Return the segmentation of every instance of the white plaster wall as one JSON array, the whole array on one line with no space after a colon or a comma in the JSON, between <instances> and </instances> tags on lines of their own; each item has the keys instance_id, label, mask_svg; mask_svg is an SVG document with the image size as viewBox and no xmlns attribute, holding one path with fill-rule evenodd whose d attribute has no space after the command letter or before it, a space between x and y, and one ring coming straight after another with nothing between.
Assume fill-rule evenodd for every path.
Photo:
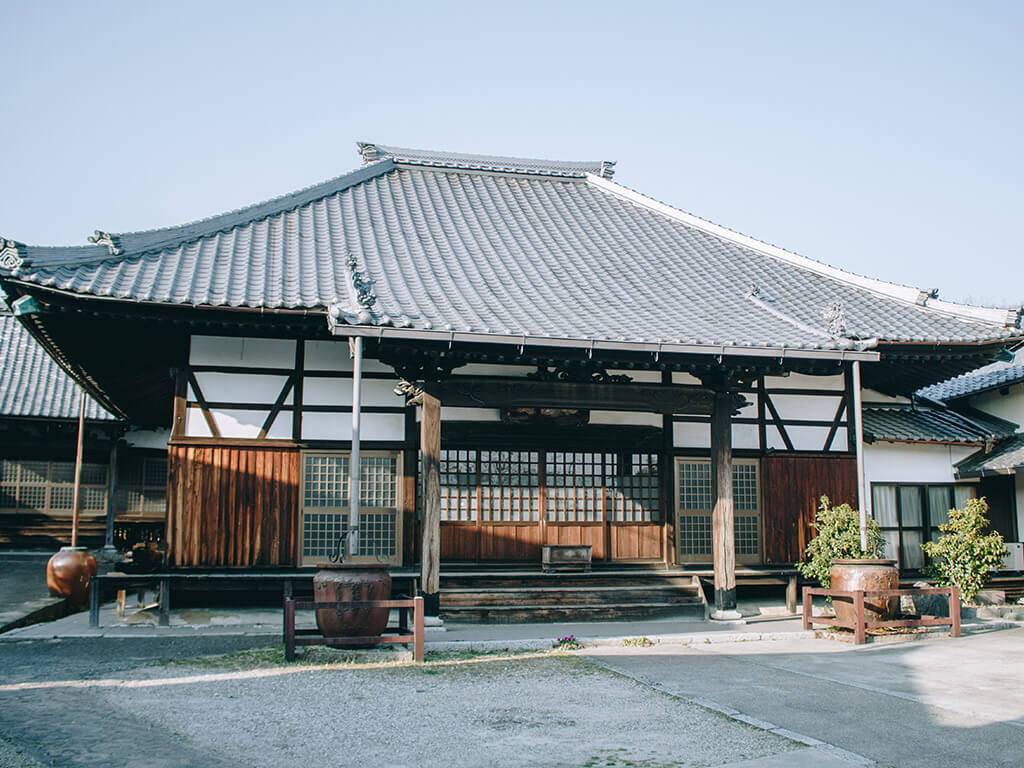
<instances>
[{"instance_id":1,"label":"white plaster wall","mask_svg":"<svg viewBox=\"0 0 1024 768\"><path fill-rule=\"evenodd\" d=\"M536 367L511 365L489 364L467 364L456 369L452 372L457 375L492 376L515 377L524 377L528 374L536 372Z\"/></svg>"},{"instance_id":2,"label":"white plaster wall","mask_svg":"<svg viewBox=\"0 0 1024 768\"><path fill-rule=\"evenodd\" d=\"M286 368L290 369L294 367L295 341L286 339L243 338L216 336L194 336L190 339L190 363L194 365L221 365Z\"/></svg>"},{"instance_id":3,"label":"white plaster wall","mask_svg":"<svg viewBox=\"0 0 1024 768\"><path fill-rule=\"evenodd\" d=\"M684 422L673 424L673 439L675 448L695 448L710 451L710 423L694 423ZM755 449L759 448L759 439L756 425L732 425L732 440L734 448Z\"/></svg>"},{"instance_id":4,"label":"white plaster wall","mask_svg":"<svg viewBox=\"0 0 1024 768\"><path fill-rule=\"evenodd\" d=\"M611 375L624 375L628 376L636 383L661 383L661 370L649 370L611 369L607 371Z\"/></svg>"},{"instance_id":5,"label":"white plaster wall","mask_svg":"<svg viewBox=\"0 0 1024 768\"><path fill-rule=\"evenodd\" d=\"M1011 386L1007 395L1002 395L998 391L988 392L969 399L969 404L973 407L1017 424L1024 428L1024 383Z\"/></svg>"},{"instance_id":6,"label":"white plaster wall","mask_svg":"<svg viewBox=\"0 0 1024 768\"><path fill-rule=\"evenodd\" d=\"M346 441L351 440L351 413L321 413L311 414L307 413L303 415L302 428L302 439L307 440L325 440ZM375 414L365 413L361 415L360 436L362 441L404 441L404 414Z\"/></svg>"},{"instance_id":7,"label":"white plaster wall","mask_svg":"<svg viewBox=\"0 0 1024 768\"><path fill-rule=\"evenodd\" d=\"M449 421L469 421L496 422L501 420L501 413L500 409L477 408L466 407L441 406L441 416L442 422ZM419 420L421 409L416 409L417 420Z\"/></svg>"},{"instance_id":8,"label":"white plaster wall","mask_svg":"<svg viewBox=\"0 0 1024 768\"><path fill-rule=\"evenodd\" d=\"M594 410L590 412L590 423L595 424L626 425L651 426L662 427L662 415L653 413L629 412Z\"/></svg>"},{"instance_id":9,"label":"white plaster wall","mask_svg":"<svg viewBox=\"0 0 1024 768\"><path fill-rule=\"evenodd\" d=\"M771 400L783 421L796 420L805 420L832 421L842 400L842 397L822 396L780 395L770 395ZM766 417L770 417L771 413L766 411Z\"/></svg>"},{"instance_id":10,"label":"white plaster wall","mask_svg":"<svg viewBox=\"0 0 1024 768\"><path fill-rule=\"evenodd\" d=\"M125 434L125 441L129 446L137 448L154 449L166 450L170 434L170 429L156 430L138 430L132 429Z\"/></svg>"},{"instance_id":11,"label":"white plaster wall","mask_svg":"<svg viewBox=\"0 0 1024 768\"><path fill-rule=\"evenodd\" d=\"M353 367L347 339L337 340L312 340L306 342L304 353L304 369L311 371L328 371L351 372ZM377 360L363 356L363 371L368 372L394 372L391 368Z\"/></svg>"},{"instance_id":12,"label":"white plaster wall","mask_svg":"<svg viewBox=\"0 0 1024 768\"><path fill-rule=\"evenodd\" d=\"M312 377L304 377L303 390L303 405L333 405L351 407L352 399L352 379ZM382 406L405 407L405 396L396 395L393 391L399 380L371 379L362 379L361 400L363 406Z\"/></svg>"},{"instance_id":13,"label":"white plaster wall","mask_svg":"<svg viewBox=\"0 0 1024 768\"><path fill-rule=\"evenodd\" d=\"M672 372L672 384L679 384L696 386L700 386L701 382L698 378L688 373L680 372Z\"/></svg>"},{"instance_id":14,"label":"white plaster wall","mask_svg":"<svg viewBox=\"0 0 1024 768\"><path fill-rule=\"evenodd\" d=\"M788 376L780 377L765 377L765 386L766 390L779 389L815 389L819 390L832 389L842 392L845 387L845 382L842 374L831 376L816 376L793 373Z\"/></svg>"},{"instance_id":15,"label":"white plaster wall","mask_svg":"<svg viewBox=\"0 0 1024 768\"><path fill-rule=\"evenodd\" d=\"M954 483L953 465L977 450L976 446L955 446L880 442L864 445L865 475L868 483Z\"/></svg>"},{"instance_id":16,"label":"white plaster wall","mask_svg":"<svg viewBox=\"0 0 1024 768\"><path fill-rule=\"evenodd\" d=\"M194 375L206 401L211 402L254 403L275 403L287 380L287 376L261 375L242 373L224 373L198 372ZM292 392L289 392L284 404L292 404ZM194 402L196 398L190 385L189 399Z\"/></svg>"},{"instance_id":17,"label":"white plaster wall","mask_svg":"<svg viewBox=\"0 0 1024 768\"><path fill-rule=\"evenodd\" d=\"M905 404L910 402L910 399L906 397L897 397L886 395L872 389L862 388L862 401L865 405L874 404Z\"/></svg>"}]
</instances>

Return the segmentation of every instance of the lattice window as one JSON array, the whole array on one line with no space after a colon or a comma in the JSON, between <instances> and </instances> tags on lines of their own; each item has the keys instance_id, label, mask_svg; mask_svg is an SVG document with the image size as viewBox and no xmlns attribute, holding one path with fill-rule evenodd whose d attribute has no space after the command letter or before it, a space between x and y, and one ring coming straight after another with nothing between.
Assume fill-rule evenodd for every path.
<instances>
[{"instance_id":1,"label":"lattice window","mask_svg":"<svg viewBox=\"0 0 1024 768\"><path fill-rule=\"evenodd\" d=\"M476 521L478 512L477 492L479 465L479 453L474 450L442 450L441 454L440 469L441 504L441 520L469 522Z\"/></svg>"},{"instance_id":2,"label":"lattice window","mask_svg":"<svg viewBox=\"0 0 1024 768\"><path fill-rule=\"evenodd\" d=\"M610 519L621 522L652 522L661 520L659 467L657 454L626 454L612 457L616 460L616 471L608 476L607 497L607 506Z\"/></svg>"},{"instance_id":3,"label":"lattice window","mask_svg":"<svg viewBox=\"0 0 1024 768\"><path fill-rule=\"evenodd\" d=\"M123 458L119 463L118 472L117 509L119 514L153 517L163 517L166 511L167 458L152 456L130 455Z\"/></svg>"},{"instance_id":4,"label":"lattice window","mask_svg":"<svg viewBox=\"0 0 1024 768\"><path fill-rule=\"evenodd\" d=\"M677 461L678 496L677 541L680 558L687 559L712 557L712 517L713 497L711 463L706 459L682 459ZM738 459L733 462L732 480L733 484L734 535L736 556L748 562L756 562L760 555L760 502L758 464L755 460Z\"/></svg>"},{"instance_id":5,"label":"lattice window","mask_svg":"<svg viewBox=\"0 0 1024 768\"><path fill-rule=\"evenodd\" d=\"M548 520L560 522L600 522L603 518L605 467L606 458L611 458L599 453L547 452L545 466L546 490L546 516Z\"/></svg>"},{"instance_id":6,"label":"lattice window","mask_svg":"<svg viewBox=\"0 0 1024 768\"><path fill-rule=\"evenodd\" d=\"M481 520L489 522L530 522L538 520L540 507L539 456L538 452L514 451L480 451Z\"/></svg>"},{"instance_id":7,"label":"lattice window","mask_svg":"<svg viewBox=\"0 0 1024 768\"><path fill-rule=\"evenodd\" d=\"M349 453L305 453L303 459L302 514L302 555L304 562L322 560L335 553L339 540L348 530L349 477L350 457ZM360 521L358 558L395 562L399 554L400 515L399 504L399 456L393 453L366 452L360 455Z\"/></svg>"},{"instance_id":8,"label":"lattice window","mask_svg":"<svg viewBox=\"0 0 1024 768\"><path fill-rule=\"evenodd\" d=\"M0 464L0 509L16 511L71 513L73 503L75 462L22 461L4 458ZM82 466L80 511L90 513L102 513L106 511L107 491L107 466L102 464L86 463Z\"/></svg>"}]
</instances>

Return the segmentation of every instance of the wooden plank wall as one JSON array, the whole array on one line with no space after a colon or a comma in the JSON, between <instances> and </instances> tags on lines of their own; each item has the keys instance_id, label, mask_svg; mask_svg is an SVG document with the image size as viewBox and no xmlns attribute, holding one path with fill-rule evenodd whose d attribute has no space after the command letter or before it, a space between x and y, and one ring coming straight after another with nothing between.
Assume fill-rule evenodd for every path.
<instances>
[{"instance_id":1,"label":"wooden plank wall","mask_svg":"<svg viewBox=\"0 0 1024 768\"><path fill-rule=\"evenodd\" d=\"M297 449L281 447L173 445L169 447L167 532L169 564L178 567L214 566L279 566L296 564L298 543L300 455Z\"/></svg>"},{"instance_id":2,"label":"wooden plank wall","mask_svg":"<svg viewBox=\"0 0 1024 768\"><path fill-rule=\"evenodd\" d=\"M857 507L857 479L855 458L851 456L769 454L761 460L765 559L767 563L792 563L802 559L805 546L813 534L810 524L822 495L827 495L834 504L846 502Z\"/></svg>"}]
</instances>

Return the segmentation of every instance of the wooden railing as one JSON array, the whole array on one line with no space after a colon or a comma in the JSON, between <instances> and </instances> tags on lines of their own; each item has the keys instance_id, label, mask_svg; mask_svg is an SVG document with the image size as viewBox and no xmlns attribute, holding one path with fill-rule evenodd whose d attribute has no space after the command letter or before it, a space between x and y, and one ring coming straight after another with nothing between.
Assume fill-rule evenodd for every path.
<instances>
[{"instance_id":1,"label":"wooden railing","mask_svg":"<svg viewBox=\"0 0 1024 768\"><path fill-rule=\"evenodd\" d=\"M284 599L284 633L285 656L288 661L294 661L296 646L323 645L337 647L358 643L413 644L414 661L422 663L424 656L424 600L419 596L408 599L365 601L341 601L323 602L308 600L297 600L289 596ZM399 612L399 623L397 627L388 627L383 631L399 633L368 637L324 637L318 629L295 629L295 610L342 609L348 608L397 608ZM413 614L413 633L409 634L408 611L411 607Z\"/></svg>"},{"instance_id":2,"label":"wooden railing","mask_svg":"<svg viewBox=\"0 0 1024 768\"><path fill-rule=\"evenodd\" d=\"M812 624L821 624L842 627L854 631L854 644L865 644L867 629L896 627L951 626L951 636L960 637L960 607L959 591L956 586L937 588L919 588L888 590L844 590L803 587L803 626L805 630L812 628ZM886 598L919 594L941 594L949 596L949 617L939 617L877 621L867 621L865 611L865 598L881 597ZM812 616L812 600L815 595L835 598L840 597L852 598L855 616L853 622L847 622L834 617Z\"/></svg>"}]
</instances>

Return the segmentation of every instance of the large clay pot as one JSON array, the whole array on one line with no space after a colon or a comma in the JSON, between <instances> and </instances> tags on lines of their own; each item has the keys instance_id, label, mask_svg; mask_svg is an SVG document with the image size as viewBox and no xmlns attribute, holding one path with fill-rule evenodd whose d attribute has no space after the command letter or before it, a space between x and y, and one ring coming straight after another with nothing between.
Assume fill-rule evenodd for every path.
<instances>
[{"instance_id":1,"label":"large clay pot","mask_svg":"<svg viewBox=\"0 0 1024 768\"><path fill-rule=\"evenodd\" d=\"M315 602L389 600L391 591L391 578L385 566L377 566L370 564L341 564L337 565L321 565L313 581ZM316 609L317 627L325 637L375 637L381 635L388 625L389 608L353 608L349 609ZM376 645L376 641L370 640L359 643L347 644L343 647L367 647Z\"/></svg>"},{"instance_id":2,"label":"large clay pot","mask_svg":"<svg viewBox=\"0 0 1024 768\"><path fill-rule=\"evenodd\" d=\"M97 572L97 562L85 547L63 547L47 562L47 584L51 595L66 598L74 608L84 608L88 602L90 582Z\"/></svg>"},{"instance_id":3,"label":"large clay pot","mask_svg":"<svg viewBox=\"0 0 1024 768\"><path fill-rule=\"evenodd\" d=\"M839 590L894 590L899 588L899 575L895 560L869 559L842 559L834 561L831 570L831 588ZM883 598L879 597L871 598L865 597L865 615L868 621L884 621L894 618L899 602L898 597ZM833 597L833 605L837 618L842 621L851 622L855 621L855 609L852 597Z\"/></svg>"}]
</instances>

